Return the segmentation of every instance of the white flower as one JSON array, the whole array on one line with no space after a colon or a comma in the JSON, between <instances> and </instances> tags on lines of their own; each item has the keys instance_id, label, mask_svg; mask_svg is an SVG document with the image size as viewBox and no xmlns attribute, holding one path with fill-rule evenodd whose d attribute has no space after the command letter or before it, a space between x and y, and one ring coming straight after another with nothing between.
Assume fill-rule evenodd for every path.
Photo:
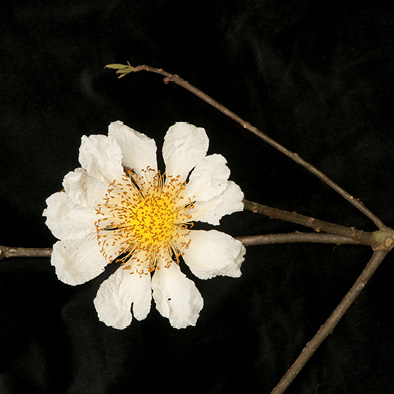
<instances>
[{"instance_id":1,"label":"white flower","mask_svg":"<svg viewBox=\"0 0 394 394\"><path fill-rule=\"evenodd\" d=\"M108 136L100 135L83 136L79 156L81 167L67 174L63 182L64 191L56 193L49 197L43 215L47 217L46 224L59 241L54 244L51 261L60 280L71 285L78 285L90 280L102 273L105 266L115 260L121 262L121 266L106 280L101 284L94 302L100 320L116 329L123 329L131 323L132 315L139 320L145 319L150 309L152 294L159 312L170 320L173 327L183 328L189 325L195 325L203 305L203 300L194 283L181 272L179 265L180 256L198 278L207 279L219 275L239 277L245 249L241 242L221 232L190 230L194 221L202 221L216 225L223 216L243 209L243 193L235 183L228 180L230 173L223 156L217 154L206 156L209 141L204 129L182 122L177 123L168 130L163 144L163 156L166 167L165 173L161 174L157 167L155 141L117 121L110 124Z\"/></svg>"}]
</instances>

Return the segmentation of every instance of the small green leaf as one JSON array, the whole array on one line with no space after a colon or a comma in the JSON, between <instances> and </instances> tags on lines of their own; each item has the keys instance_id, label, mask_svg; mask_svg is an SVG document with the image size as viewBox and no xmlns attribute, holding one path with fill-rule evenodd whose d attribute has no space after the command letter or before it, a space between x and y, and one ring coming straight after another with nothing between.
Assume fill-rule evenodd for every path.
<instances>
[{"instance_id":1,"label":"small green leaf","mask_svg":"<svg viewBox=\"0 0 394 394\"><path fill-rule=\"evenodd\" d=\"M130 68L132 67L128 64L109 64L104 67L105 68L120 70Z\"/></svg>"},{"instance_id":2,"label":"small green leaf","mask_svg":"<svg viewBox=\"0 0 394 394\"><path fill-rule=\"evenodd\" d=\"M116 70L116 74L118 74L118 79L122 78L123 77L129 73L134 72L139 70L135 67L132 67L128 61L127 64L109 64L104 67L105 68L113 69Z\"/></svg>"}]
</instances>

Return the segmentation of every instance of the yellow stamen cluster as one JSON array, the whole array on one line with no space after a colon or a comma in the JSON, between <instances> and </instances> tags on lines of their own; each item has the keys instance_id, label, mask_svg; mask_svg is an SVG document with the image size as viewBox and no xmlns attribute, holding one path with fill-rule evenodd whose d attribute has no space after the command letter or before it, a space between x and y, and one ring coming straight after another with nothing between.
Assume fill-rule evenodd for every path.
<instances>
[{"instance_id":1,"label":"yellow stamen cluster","mask_svg":"<svg viewBox=\"0 0 394 394\"><path fill-rule=\"evenodd\" d=\"M188 229L194 224L190 222L191 215L186 213L193 205L192 200L185 201L184 195L185 183L179 181L179 177L167 176L149 167L139 175L133 170L125 169L125 174L121 180L114 180L110 185L103 202L97 206L96 212L99 217L95 223L97 234L97 239L103 255L110 262L118 258L131 273L146 274L162 267L168 267L173 260L179 263L179 259L183 249L188 248L190 241Z\"/></svg>"}]
</instances>

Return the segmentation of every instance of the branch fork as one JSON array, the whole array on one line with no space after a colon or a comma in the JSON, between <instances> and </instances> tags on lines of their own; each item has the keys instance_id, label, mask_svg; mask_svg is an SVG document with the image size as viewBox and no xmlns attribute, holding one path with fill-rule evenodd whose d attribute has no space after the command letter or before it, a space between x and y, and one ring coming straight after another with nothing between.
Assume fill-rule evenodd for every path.
<instances>
[{"instance_id":1,"label":"branch fork","mask_svg":"<svg viewBox=\"0 0 394 394\"><path fill-rule=\"evenodd\" d=\"M288 212L246 200L244 200L244 209L256 213L262 214L272 219L277 219L298 224L313 229L314 232L297 232L286 234L274 234L243 237L237 238L246 246L269 244L303 242L366 245L371 247L373 251L372 257L352 287L331 315L314 336L306 345L296 360L270 394L280 394L284 392L320 345L334 329L336 325L360 293L390 250L394 248L394 230L388 227L358 199L353 197L319 170L304 160L296 153L292 152L240 117L177 75L169 73L160 68L156 68L145 65L141 65L134 67L128 62L127 64L110 64L104 67L116 70L116 74L121 78L131 73L146 71L164 76L164 83L168 84L172 82L186 89L221 112L264 141L313 174L335 191L373 222L379 230L372 232L367 232L351 227L347 227L320 220L293 212ZM52 248L16 248L0 246L0 259L15 257L49 257L52 252Z\"/></svg>"},{"instance_id":2,"label":"branch fork","mask_svg":"<svg viewBox=\"0 0 394 394\"><path fill-rule=\"evenodd\" d=\"M355 198L319 170L304 160L296 153L290 151L222 105L178 76L169 73L159 68L155 68L145 65L133 67L129 63L126 65L108 65L107 68L115 69L120 78L131 72L145 71L163 75L165 83L173 82L194 94L227 116L232 119L270 145L313 174L342 196L346 200L367 217L376 225L379 230L373 233L368 233L352 228L348 228L317 220L293 213L285 213L273 208L269 209L259 204L244 201L245 209L264 214L272 218L286 220L312 228L318 233L323 232L326 237L344 237L335 239L339 241L372 246L373 252L372 257L358 279L332 314L313 338L306 346L300 355L272 392L272 394L280 394L284 392L294 379L302 368L336 325L351 305L387 254L394 246L394 231L386 227L382 221L362 203L359 199ZM284 235L260 236L260 241L267 241L267 237L271 237L270 241L278 242L285 239L289 242L301 239L299 233ZM313 233L308 235L304 235L302 239L316 240L317 234ZM256 240L248 240L248 242L256 242ZM243 237L243 242L247 241Z\"/></svg>"}]
</instances>

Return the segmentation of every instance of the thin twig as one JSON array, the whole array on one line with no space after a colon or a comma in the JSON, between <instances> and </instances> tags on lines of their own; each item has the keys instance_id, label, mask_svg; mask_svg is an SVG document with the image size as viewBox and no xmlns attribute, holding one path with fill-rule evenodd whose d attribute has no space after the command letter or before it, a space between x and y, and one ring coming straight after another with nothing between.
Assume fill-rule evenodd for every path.
<instances>
[{"instance_id":1,"label":"thin twig","mask_svg":"<svg viewBox=\"0 0 394 394\"><path fill-rule=\"evenodd\" d=\"M0 261L4 258L21 257L19 258L28 257L47 257L51 256L52 248L30 248L14 247L0 246Z\"/></svg>"},{"instance_id":2,"label":"thin twig","mask_svg":"<svg viewBox=\"0 0 394 394\"><path fill-rule=\"evenodd\" d=\"M242 242L244 246L251 246L272 244L295 243L328 243L340 245L341 244L356 244L355 240L342 236L333 234L315 233L310 233L297 232L293 233L273 234L264 235L242 236L235 238Z\"/></svg>"},{"instance_id":3,"label":"thin twig","mask_svg":"<svg viewBox=\"0 0 394 394\"><path fill-rule=\"evenodd\" d=\"M352 239L358 244L362 244L374 246L376 240L373 233L365 232L352 227L347 227L324 221L296 213L274 208L250 201L244 199L243 201L245 210L265 215L273 219L278 219L302 225L313 229L318 232L323 232L337 235Z\"/></svg>"},{"instance_id":4,"label":"thin twig","mask_svg":"<svg viewBox=\"0 0 394 394\"><path fill-rule=\"evenodd\" d=\"M132 72L146 71L158 74L164 76L164 83L172 82L186 89L200 98L239 124L288 157L306 169L317 177L338 193L366 216L380 229L385 227L384 223L374 214L360 201L352 196L318 169L304 160L296 153L292 152L240 117L206 94L177 75L171 74L160 68L156 68L145 65L141 65L133 67L128 63L127 65L117 64L111 64L106 66L106 68L116 69L116 72L120 78Z\"/></svg>"},{"instance_id":5,"label":"thin twig","mask_svg":"<svg viewBox=\"0 0 394 394\"><path fill-rule=\"evenodd\" d=\"M309 343L308 342L296 360L274 389L271 392L271 394L280 394L284 392L321 344L333 331L335 327L363 289L376 270L387 254L388 250L377 250L374 254L352 287L324 324L321 327Z\"/></svg>"}]
</instances>

